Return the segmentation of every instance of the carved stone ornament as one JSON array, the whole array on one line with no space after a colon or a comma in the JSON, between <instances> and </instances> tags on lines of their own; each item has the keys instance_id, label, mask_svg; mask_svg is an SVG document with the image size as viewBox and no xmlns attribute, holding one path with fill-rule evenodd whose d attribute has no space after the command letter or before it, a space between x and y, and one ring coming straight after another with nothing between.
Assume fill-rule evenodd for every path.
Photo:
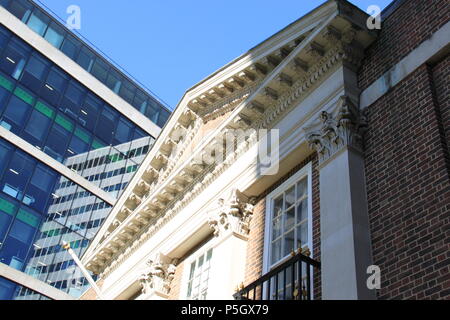
<instances>
[{"instance_id":1,"label":"carved stone ornament","mask_svg":"<svg viewBox=\"0 0 450 320\"><path fill-rule=\"evenodd\" d=\"M367 130L367 118L364 112L360 112L359 108L355 106L347 96L341 96L334 110L335 111L331 113L324 111L320 114L318 123L305 129L307 135L306 137L310 147L318 152L321 164L345 146L349 146L362 153L364 148L364 136Z\"/></svg>"},{"instance_id":2,"label":"carved stone ornament","mask_svg":"<svg viewBox=\"0 0 450 320\"><path fill-rule=\"evenodd\" d=\"M171 259L159 253L156 257L148 261L139 279L142 289L142 293L145 295L151 294L153 292L158 292L167 295L170 291L170 286L175 274L176 267Z\"/></svg>"},{"instance_id":3,"label":"carved stone ornament","mask_svg":"<svg viewBox=\"0 0 450 320\"><path fill-rule=\"evenodd\" d=\"M219 199L219 208L213 212L209 218L208 222L210 226L214 231L214 236L220 236L228 232L233 232L244 236L248 236L250 229L250 224L253 213L255 199L247 197L243 193L236 189L233 189L229 200Z\"/></svg>"}]
</instances>

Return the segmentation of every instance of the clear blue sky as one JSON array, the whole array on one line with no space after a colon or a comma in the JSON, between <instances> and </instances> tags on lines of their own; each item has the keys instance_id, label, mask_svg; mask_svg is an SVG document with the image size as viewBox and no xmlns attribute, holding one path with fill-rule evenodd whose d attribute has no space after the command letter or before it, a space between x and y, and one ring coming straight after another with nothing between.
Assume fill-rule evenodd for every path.
<instances>
[{"instance_id":1,"label":"clear blue sky","mask_svg":"<svg viewBox=\"0 0 450 320\"><path fill-rule=\"evenodd\" d=\"M39 0L65 20L68 16L66 12L67 7L74 4L80 6L82 22L80 33L88 39L125 69L174 108L186 90L219 68L266 39L284 27L325 2L324 0L230 0L224 1L196 0L190 1L180 0ZM365 11L369 5L377 5L384 9L392 0L355 0L350 1Z\"/></svg>"}]
</instances>

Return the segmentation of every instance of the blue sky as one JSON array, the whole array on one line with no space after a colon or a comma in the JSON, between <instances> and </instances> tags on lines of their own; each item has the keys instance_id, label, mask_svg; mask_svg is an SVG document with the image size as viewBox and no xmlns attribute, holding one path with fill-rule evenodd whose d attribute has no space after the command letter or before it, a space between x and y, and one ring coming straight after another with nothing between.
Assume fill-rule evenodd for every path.
<instances>
[{"instance_id":1,"label":"blue sky","mask_svg":"<svg viewBox=\"0 0 450 320\"><path fill-rule=\"evenodd\" d=\"M266 39L287 25L325 2L324 0L235 0L219 1L197 0L188 1L182 0L56 0L38 0L65 20L68 16L66 12L67 7L75 4L81 8L81 34L88 39L136 78L148 87L173 108L177 105L185 91L219 68ZM392 0L354 0L350 1L365 11L369 5L378 5L383 10Z\"/></svg>"}]
</instances>

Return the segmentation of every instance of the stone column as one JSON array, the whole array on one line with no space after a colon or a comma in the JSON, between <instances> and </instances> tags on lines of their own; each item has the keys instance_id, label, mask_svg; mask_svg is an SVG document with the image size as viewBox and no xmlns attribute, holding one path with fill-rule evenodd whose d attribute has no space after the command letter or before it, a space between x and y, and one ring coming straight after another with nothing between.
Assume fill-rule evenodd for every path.
<instances>
[{"instance_id":1,"label":"stone column","mask_svg":"<svg viewBox=\"0 0 450 320\"><path fill-rule=\"evenodd\" d=\"M319 154L320 187L320 219L321 227L322 299L375 299L377 293L373 290L369 290L366 284L368 276L367 269L372 263L371 243L368 214L363 149L363 139L367 124L366 118L347 96L342 96L331 112L323 111L316 125L307 129L307 138L310 144Z\"/></svg>"}]
</instances>

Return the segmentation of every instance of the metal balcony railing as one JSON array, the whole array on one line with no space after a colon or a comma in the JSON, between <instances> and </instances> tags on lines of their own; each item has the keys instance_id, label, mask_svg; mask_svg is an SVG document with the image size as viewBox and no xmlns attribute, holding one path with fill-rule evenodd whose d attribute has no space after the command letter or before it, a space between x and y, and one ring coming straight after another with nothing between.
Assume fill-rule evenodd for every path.
<instances>
[{"instance_id":1,"label":"metal balcony railing","mask_svg":"<svg viewBox=\"0 0 450 320\"><path fill-rule=\"evenodd\" d=\"M320 262L314 260L309 257L310 253L309 249L299 250L296 252L292 252L289 260L276 267L257 280L245 287L242 284L233 297L237 300L312 300L312 276L315 269L320 269Z\"/></svg>"}]
</instances>

